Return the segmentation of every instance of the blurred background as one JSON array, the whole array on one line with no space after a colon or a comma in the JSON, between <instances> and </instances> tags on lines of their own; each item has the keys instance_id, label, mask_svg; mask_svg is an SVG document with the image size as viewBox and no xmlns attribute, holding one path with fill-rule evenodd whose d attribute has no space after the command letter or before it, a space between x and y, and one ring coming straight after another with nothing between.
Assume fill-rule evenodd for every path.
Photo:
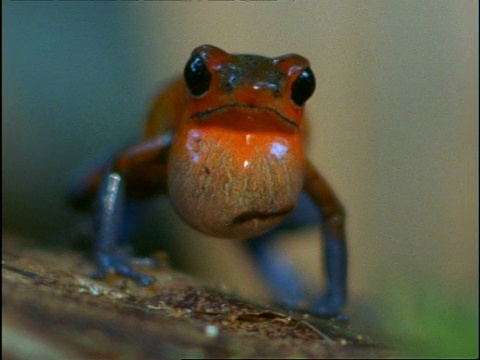
<instances>
[{"instance_id":1,"label":"blurred background","mask_svg":"<svg viewBox=\"0 0 480 360\"><path fill-rule=\"evenodd\" d=\"M350 251L350 298L346 311L354 327L363 329L375 339L405 346L419 356L477 356L478 328L478 1L241 1L43 2L2 1L3 34L2 129L3 232L34 238L46 244L69 244L80 217L65 206L65 191L77 170L95 158L138 138L150 100L162 84L181 72L192 48L208 42L229 51L274 56L295 52L310 59L319 87L308 105L312 121L309 156L336 190L348 211L347 228ZM154 214L144 221L159 240L168 229L167 243L174 247L173 259L181 267L245 296L261 300L268 294L239 242L206 238L182 225L165 201L160 201ZM283 235L279 242L314 288L322 285L318 228Z\"/></svg>"}]
</instances>

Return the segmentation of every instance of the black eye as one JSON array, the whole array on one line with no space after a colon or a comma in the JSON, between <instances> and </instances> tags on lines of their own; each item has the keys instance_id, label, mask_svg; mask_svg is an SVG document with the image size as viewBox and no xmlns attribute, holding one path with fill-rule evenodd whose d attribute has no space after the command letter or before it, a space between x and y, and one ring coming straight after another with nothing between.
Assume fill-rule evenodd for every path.
<instances>
[{"instance_id":1,"label":"black eye","mask_svg":"<svg viewBox=\"0 0 480 360\"><path fill-rule=\"evenodd\" d=\"M294 103L299 106L302 106L305 102L313 93L315 89L316 84L314 74L310 68L306 68L297 78L292 84L291 93L291 98Z\"/></svg>"},{"instance_id":2,"label":"black eye","mask_svg":"<svg viewBox=\"0 0 480 360\"><path fill-rule=\"evenodd\" d=\"M187 63L184 70L184 77L187 85L192 95L196 96L200 96L204 94L209 89L211 78L211 74L206 65L204 61L201 57L197 55L193 55Z\"/></svg>"}]
</instances>

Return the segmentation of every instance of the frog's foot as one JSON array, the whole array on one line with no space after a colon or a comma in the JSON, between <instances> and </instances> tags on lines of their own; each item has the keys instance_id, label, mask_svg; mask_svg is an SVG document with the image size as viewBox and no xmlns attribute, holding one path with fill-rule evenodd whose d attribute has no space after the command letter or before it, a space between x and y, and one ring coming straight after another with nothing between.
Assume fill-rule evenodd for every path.
<instances>
[{"instance_id":1,"label":"frog's foot","mask_svg":"<svg viewBox=\"0 0 480 360\"><path fill-rule=\"evenodd\" d=\"M92 278L103 279L109 274L114 273L133 279L141 286L146 286L150 285L155 281L154 277L140 273L132 268L132 264L136 261L131 256L113 252L100 252L100 251L95 254L97 266L97 271L90 275ZM148 264L153 264L154 260L152 259L148 259L151 260Z\"/></svg>"},{"instance_id":2,"label":"frog's foot","mask_svg":"<svg viewBox=\"0 0 480 360\"><path fill-rule=\"evenodd\" d=\"M340 309L343 307L346 298L345 294L341 293L327 293L320 298L320 299L313 303L309 310L316 314L322 317L332 318L336 318L340 320L348 320L348 317L339 313Z\"/></svg>"}]
</instances>

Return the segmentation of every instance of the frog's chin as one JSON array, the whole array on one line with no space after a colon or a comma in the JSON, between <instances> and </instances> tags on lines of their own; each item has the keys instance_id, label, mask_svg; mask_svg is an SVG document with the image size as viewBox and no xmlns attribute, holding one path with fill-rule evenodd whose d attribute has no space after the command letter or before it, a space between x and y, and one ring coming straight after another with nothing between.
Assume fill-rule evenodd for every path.
<instances>
[{"instance_id":1,"label":"frog's chin","mask_svg":"<svg viewBox=\"0 0 480 360\"><path fill-rule=\"evenodd\" d=\"M195 229L207 235L218 238L238 239L241 240L257 237L269 231L282 222L294 207L293 205L276 212L260 211L253 210L244 212L236 216L230 221L224 224L211 222L205 223L200 223L184 217L183 220L190 224ZM178 214L182 217L183 214Z\"/></svg>"},{"instance_id":2,"label":"frog's chin","mask_svg":"<svg viewBox=\"0 0 480 360\"><path fill-rule=\"evenodd\" d=\"M251 211L245 212L235 217L230 223L230 225L242 224L256 219L261 220L266 220L273 219L279 217L283 217L287 214L292 210L294 206L293 205L287 207L284 209L275 212L261 211Z\"/></svg>"},{"instance_id":3,"label":"frog's chin","mask_svg":"<svg viewBox=\"0 0 480 360\"><path fill-rule=\"evenodd\" d=\"M290 205L278 211L270 212L272 211L261 211L253 210L244 212L234 217L225 227L224 232L227 237L240 238L240 239L257 237L270 230L281 222L293 209L295 205ZM216 234L217 238L219 232L217 228Z\"/></svg>"}]
</instances>

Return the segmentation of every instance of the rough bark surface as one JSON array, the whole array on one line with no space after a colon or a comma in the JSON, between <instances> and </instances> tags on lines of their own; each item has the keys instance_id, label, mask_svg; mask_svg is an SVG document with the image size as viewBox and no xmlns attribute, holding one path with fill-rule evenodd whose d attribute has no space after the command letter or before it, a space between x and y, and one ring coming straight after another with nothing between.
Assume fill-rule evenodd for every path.
<instances>
[{"instance_id":1,"label":"rough bark surface","mask_svg":"<svg viewBox=\"0 0 480 360\"><path fill-rule=\"evenodd\" d=\"M82 254L74 251L42 248L23 240L4 236L2 240L2 357L9 359L146 359L215 358L264 358L268 357L323 358L382 358L394 355L388 349L375 344L365 336L350 329L346 323L255 304L215 289L205 287L199 280L173 270L157 255L162 265L141 270L157 277L155 284L147 288L138 287L132 282L113 275L105 281L97 281L86 276L93 270L92 266Z\"/></svg>"}]
</instances>

